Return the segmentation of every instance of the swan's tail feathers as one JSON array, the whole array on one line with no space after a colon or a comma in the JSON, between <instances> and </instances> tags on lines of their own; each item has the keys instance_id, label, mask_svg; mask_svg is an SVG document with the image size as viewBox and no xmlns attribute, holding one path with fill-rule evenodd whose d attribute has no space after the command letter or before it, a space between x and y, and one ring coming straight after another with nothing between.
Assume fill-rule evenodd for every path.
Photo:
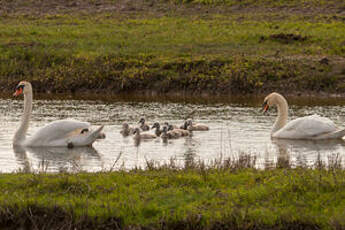
<instances>
[{"instance_id":1,"label":"swan's tail feathers","mask_svg":"<svg viewBox=\"0 0 345 230\"><path fill-rule=\"evenodd\" d=\"M103 125L101 126L95 130L91 132L87 139L88 145L92 145L92 143L96 141L103 133L101 133L102 129L103 131L104 125Z\"/></svg>"},{"instance_id":2,"label":"swan's tail feathers","mask_svg":"<svg viewBox=\"0 0 345 230\"><path fill-rule=\"evenodd\" d=\"M330 135L332 135L332 138L343 138L345 135L345 129L341 130L339 130L334 132Z\"/></svg>"},{"instance_id":3,"label":"swan's tail feathers","mask_svg":"<svg viewBox=\"0 0 345 230\"><path fill-rule=\"evenodd\" d=\"M104 132L100 132L97 137L97 139L105 139L106 137L105 133Z\"/></svg>"},{"instance_id":4,"label":"swan's tail feathers","mask_svg":"<svg viewBox=\"0 0 345 230\"><path fill-rule=\"evenodd\" d=\"M318 137L317 139L340 139L344 137L345 135L345 129L341 129L343 130L338 130L330 133L324 134Z\"/></svg>"}]
</instances>

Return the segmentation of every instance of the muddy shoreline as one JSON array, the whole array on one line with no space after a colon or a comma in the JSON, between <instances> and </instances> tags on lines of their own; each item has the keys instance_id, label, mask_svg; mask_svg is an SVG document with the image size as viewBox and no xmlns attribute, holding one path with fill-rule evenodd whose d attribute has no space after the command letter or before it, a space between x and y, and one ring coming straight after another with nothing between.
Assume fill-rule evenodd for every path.
<instances>
[{"instance_id":1,"label":"muddy shoreline","mask_svg":"<svg viewBox=\"0 0 345 230\"><path fill-rule=\"evenodd\" d=\"M152 97L160 96L175 97L227 97L250 96L259 97L275 91L289 96L302 97L345 97L345 69L343 60L334 64L321 64L317 61L278 59L268 59L257 57L251 58L235 58L225 60L196 60L166 63L146 61L135 63L113 61L107 62L107 58L93 61L79 60L72 60L70 64L64 62L57 66L52 66L48 63L40 68L31 68L32 63L25 60L17 61L17 67L0 77L0 88L3 94L11 94L16 85L19 81L24 80L31 81L35 94L60 95L97 95L106 96L122 95ZM4 64L10 62L12 60L4 60ZM19 72L13 74L13 70Z\"/></svg>"}]
</instances>

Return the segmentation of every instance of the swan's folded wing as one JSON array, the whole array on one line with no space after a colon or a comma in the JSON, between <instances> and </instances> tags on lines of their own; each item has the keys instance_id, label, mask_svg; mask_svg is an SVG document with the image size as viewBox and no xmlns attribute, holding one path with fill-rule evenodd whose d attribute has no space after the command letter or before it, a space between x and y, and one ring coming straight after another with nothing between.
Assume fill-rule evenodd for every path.
<instances>
[{"instance_id":1,"label":"swan's folded wing","mask_svg":"<svg viewBox=\"0 0 345 230\"><path fill-rule=\"evenodd\" d=\"M34 141L36 143L40 142L42 143L46 143L51 141L60 139L65 138L69 135L70 135L77 131L81 131L83 129L88 129L91 125L87 122L83 122L72 120L58 120L60 121L55 121L48 124L36 132L30 139L30 141Z\"/></svg>"},{"instance_id":2,"label":"swan's folded wing","mask_svg":"<svg viewBox=\"0 0 345 230\"><path fill-rule=\"evenodd\" d=\"M306 139L313 138L319 135L321 135L327 133L336 131L337 129L335 125L330 119L316 115L312 115L310 116L302 117L291 121L287 124L280 130L276 133L275 137L285 138L300 139Z\"/></svg>"}]
</instances>

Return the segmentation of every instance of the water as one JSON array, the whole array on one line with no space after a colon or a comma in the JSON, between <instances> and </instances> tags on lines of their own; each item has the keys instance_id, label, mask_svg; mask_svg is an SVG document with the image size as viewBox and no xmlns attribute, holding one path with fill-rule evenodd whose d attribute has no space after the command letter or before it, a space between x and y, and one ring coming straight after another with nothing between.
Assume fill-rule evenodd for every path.
<instances>
[{"instance_id":1,"label":"water","mask_svg":"<svg viewBox=\"0 0 345 230\"><path fill-rule=\"evenodd\" d=\"M269 115L263 115L260 110L261 100L242 100L229 103L213 101L207 103L171 102L167 101L159 102L139 102L122 100L118 101L64 100L35 100L29 133L33 133L49 122L60 119L75 119L89 122L96 126L105 124L106 139L95 142L92 149L88 147L71 149L63 148L12 148L12 137L20 122L23 106L23 100L0 99L0 168L1 172L30 171L47 171L51 172L64 171L100 171L115 170L120 168L129 169L136 167L145 167L147 161L153 160L162 164L174 159L177 163L182 165L194 160L203 160L208 163L215 159L223 159L227 157L237 158L242 152L251 154L257 158L257 167L264 167L283 159L288 159L292 165L313 165L318 158L327 162L329 158L337 154L340 159L345 159L345 141L341 140L331 141L283 141L271 140L270 131L276 117L276 112L272 109ZM159 139L148 141L142 141L139 146L135 146L132 137L123 138L119 132L123 121L127 121L131 126L135 126L141 116L145 116L149 124L168 121L173 124L182 124L184 119L192 116L195 122L206 124L211 128L209 132L194 132L193 136L169 141L165 144ZM290 119L315 113L331 118L339 127L344 127L345 112L344 99L339 99L334 102L306 105L297 101L290 108Z\"/></svg>"}]
</instances>

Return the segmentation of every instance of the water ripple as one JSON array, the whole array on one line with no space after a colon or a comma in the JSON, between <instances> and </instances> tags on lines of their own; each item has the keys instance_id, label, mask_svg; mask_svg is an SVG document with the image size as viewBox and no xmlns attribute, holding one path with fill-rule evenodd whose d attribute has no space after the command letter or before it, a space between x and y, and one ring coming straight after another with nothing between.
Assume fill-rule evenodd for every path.
<instances>
[{"instance_id":1,"label":"water ripple","mask_svg":"<svg viewBox=\"0 0 345 230\"><path fill-rule=\"evenodd\" d=\"M111 102L67 100L35 100L29 134L34 132L47 123L55 120L67 118L90 122L95 125L106 124L105 131L107 138L96 142L93 148L77 148L72 150L63 148L38 148L12 149L12 137L19 124L23 108L23 100L0 99L0 123L2 128L0 132L0 171L5 172L12 172L18 170L43 170L55 172L67 170L71 171L76 170L95 171L111 169L120 153L122 154L114 168L123 168L144 167L147 160L153 160L161 162L167 162L172 158L177 159L182 165L194 159L209 161L221 157L237 156L241 152L250 153L257 156L258 167L262 167L269 162L277 162L282 156L287 157L294 164L312 164L320 156L324 161L332 154L338 153L344 159L345 154L344 141L327 141L323 142L299 141L271 141L270 136L270 131L275 119L276 111L271 110L269 115L263 115L258 107L246 106L238 104L224 104L220 103L208 104L141 102ZM126 121L134 127L142 116L146 117L149 123L167 121L174 124L182 124L184 119L191 117L197 122L206 123L211 129L207 132L195 132L193 137L171 140L166 144L159 139L143 142L136 148L131 137L123 138L119 133L122 122ZM338 126L343 126L345 114L345 107L336 105L316 106L299 106L290 107L290 119L316 113L331 118Z\"/></svg>"}]
</instances>

